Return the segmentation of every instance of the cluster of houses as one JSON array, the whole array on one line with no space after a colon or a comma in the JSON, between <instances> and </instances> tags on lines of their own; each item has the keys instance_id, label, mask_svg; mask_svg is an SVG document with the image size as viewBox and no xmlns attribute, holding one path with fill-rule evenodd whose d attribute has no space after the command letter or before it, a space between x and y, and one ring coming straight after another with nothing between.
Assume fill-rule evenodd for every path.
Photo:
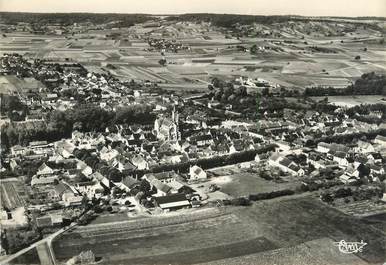
<instances>
[{"instance_id":1,"label":"cluster of houses","mask_svg":"<svg viewBox=\"0 0 386 265\"><path fill-rule=\"evenodd\" d=\"M265 113L258 122L247 120L242 118L224 119L207 116L216 111L198 100L184 99L173 95L153 93L138 88L128 92L124 83L95 73L82 74L68 70L60 72L50 65L43 65L31 70L38 76L47 75L52 82L64 81L53 90L42 89L42 98L23 97L24 103L31 109L30 113L38 113L40 108L65 110L74 106L77 101L74 97L61 97L74 88L82 98L105 109L116 110L117 105L150 104L156 117L153 125L117 125L106 127L104 132L80 132L74 129L71 138L51 143L44 141L30 142L28 146L13 145L6 160L13 171L22 165L23 160L43 160L36 172L29 181L32 196L29 207L47 213L35 218L37 223L46 224L59 224L61 219L57 208L75 208L80 206L86 201L105 197L109 194L120 194L120 205L135 204L138 211L146 209L157 208L168 210L200 206L201 196L188 184L208 180L207 172L191 162L196 160L230 155L247 151L255 151L268 144L276 144L276 151L268 154L266 166L278 169L285 174L300 178L306 178L326 169L333 170L340 181L346 185L365 178L370 182L381 182L385 173L386 138L379 134L374 140L360 139L350 145L344 145L319 141L314 149L308 144L322 136L372 132L385 125L378 126L352 119L339 110L333 115L321 113L316 110L300 111L285 109L281 115L274 111ZM7 69L14 71L20 61L26 72L33 64L27 64L18 57L9 56L6 61ZM175 170L164 169L166 165L185 164L190 164L188 172L181 173ZM245 80L240 77L239 82L245 85L260 82L262 86L269 85L263 80ZM40 123L45 121L31 115L28 122ZM163 45L152 39L155 45ZM256 155L256 162L261 159ZM193 111L187 111L192 106Z\"/></svg>"},{"instance_id":2,"label":"cluster of houses","mask_svg":"<svg viewBox=\"0 0 386 265\"><path fill-rule=\"evenodd\" d=\"M150 50L155 49L162 52L176 52L179 50L188 50L190 49L189 46L183 45L184 44L178 42L175 40L160 39L150 38L148 41L149 46L153 48L148 49Z\"/></svg>"},{"instance_id":3,"label":"cluster of houses","mask_svg":"<svg viewBox=\"0 0 386 265\"><path fill-rule=\"evenodd\" d=\"M302 177L311 178L314 176L319 176L321 172L327 171L332 172L336 179L343 184L350 185L354 185L361 181L365 183L381 183L384 179L386 168L384 161L384 155L386 150L385 137L378 135L374 140L368 141L359 140L354 144L350 146L334 143L319 142L316 148L290 148L283 150L278 145L277 151L271 154L267 161L267 165L272 168L278 168L284 173L302 179ZM297 161L297 159L293 159L295 153L304 157L303 161Z\"/></svg>"}]
</instances>

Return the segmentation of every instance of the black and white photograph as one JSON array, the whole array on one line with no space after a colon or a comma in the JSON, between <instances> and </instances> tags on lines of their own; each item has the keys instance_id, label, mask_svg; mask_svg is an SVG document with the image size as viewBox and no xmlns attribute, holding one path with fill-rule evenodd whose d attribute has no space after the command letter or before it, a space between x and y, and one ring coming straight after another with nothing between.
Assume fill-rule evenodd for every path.
<instances>
[{"instance_id":1,"label":"black and white photograph","mask_svg":"<svg viewBox=\"0 0 386 265\"><path fill-rule=\"evenodd\" d=\"M0 0L0 265L347 265L386 265L386 0L74 0Z\"/></svg>"}]
</instances>

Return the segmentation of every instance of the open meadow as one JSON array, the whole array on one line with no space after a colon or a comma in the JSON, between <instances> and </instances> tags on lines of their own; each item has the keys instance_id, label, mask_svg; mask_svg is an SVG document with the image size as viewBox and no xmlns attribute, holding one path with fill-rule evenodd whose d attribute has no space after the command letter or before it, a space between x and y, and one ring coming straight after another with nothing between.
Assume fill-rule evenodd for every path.
<instances>
[{"instance_id":1,"label":"open meadow","mask_svg":"<svg viewBox=\"0 0 386 265\"><path fill-rule=\"evenodd\" d=\"M258 253L258 257L264 257L266 264L271 260L269 252L279 260L278 264L284 264L283 259L288 256L282 252L300 249L308 253L308 259L317 256L316 260L321 261L321 255L317 254L321 243L325 247L323 251L330 251L334 256L328 257L332 260L340 260L346 264L373 264L385 261L385 234L375 227L359 219L353 219L311 197L306 196L295 198L288 197L254 203L251 207L239 208L227 207L215 209L205 209L182 215L167 215L159 217L101 224L78 228L65 234L53 242L55 253L58 259L67 259L77 254L83 249L92 249L96 255L103 258L102 264L190 264L211 262L220 258L231 258ZM337 251L332 242L343 240L350 241L358 241L363 240L369 244L363 252L354 257L347 257ZM291 262L297 261L302 256L295 256ZM103 253L109 253L108 257ZM329 264L321 262L318 264Z\"/></svg>"}]
</instances>

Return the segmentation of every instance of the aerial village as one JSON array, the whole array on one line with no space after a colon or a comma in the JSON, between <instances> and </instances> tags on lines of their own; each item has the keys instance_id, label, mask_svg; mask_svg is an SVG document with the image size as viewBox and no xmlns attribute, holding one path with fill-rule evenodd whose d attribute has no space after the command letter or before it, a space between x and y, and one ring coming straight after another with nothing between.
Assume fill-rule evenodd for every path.
<instances>
[{"instance_id":1,"label":"aerial village","mask_svg":"<svg viewBox=\"0 0 386 265\"><path fill-rule=\"evenodd\" d=\"M11 253L48 234L75 223L80 226L111 220L128 220L143 217L151 218L220 207L246 207L255 201L309 193L325 204L354 215L384 212L386 207L385 179L386 161L386 110L384 104L346 106L331 103L327 96L315 95L312 86L300 91L268 78L238 74L230 78L212 77L207 80L192 79L191 87L204 83L202 89L182 93L155 80L119 78L117 64L107 60L102 63L103 71L96 71L97 67L70 59L42 59L12 52L3 54L0 59L1 103L1 228L8 245L1 248L3 253ZM159 67L174 67L168 54L191 52L191 47L170 37L163 39L154 33L146 39L147 44L134 46L157 56ZM385 93L385 76L369 73L337 89L362 89L365 85L384 84L379 93ZM284 52L269 45L257 47L255 52ZM59 29L54 27L51 34L62 34ZM328 86L317 86L321 90L328 90ZM237 52L246 52L239 47Z\"/></svg>"}]
</instances>

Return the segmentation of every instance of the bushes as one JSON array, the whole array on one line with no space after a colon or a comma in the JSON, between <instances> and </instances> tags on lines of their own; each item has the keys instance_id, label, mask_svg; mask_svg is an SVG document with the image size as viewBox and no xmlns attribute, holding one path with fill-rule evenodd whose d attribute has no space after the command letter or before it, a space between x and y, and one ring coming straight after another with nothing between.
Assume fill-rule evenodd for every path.
<instances>
[{"instance_id":1,"label":"bushes","mask_svg":"<svg viewBox=\"0 0 386 265\"><path fill-rule=\"evenodd\" d=\"M266 193L252 194L251 194L247 197L241 197L230 200L222 200L222 203L226 206L250 206L252 201L256 201L263 200L272 199L278 197L290 195L292 195L296 193L292 190L286 189L287 190L274 191Z\"/></svg>"},{"instance_id":2,"label":"bushes","mask_svg":"<svg viewBox=\"0 0 386 265\"><path fill-rule=\"evenodd\" d=\"M314 87L310 88L310 87L306 88L304 92L306 96L325 96L330 95L328 96L341 95L386 95L386 75L378 75L373 72L370 73L367 73L362 75L358 80L356 80L354 84L348 86L344 89L336 89L333 87L323 88L325 87ZM358 56L354 59L358 60L361 58Z\"/></svg>"},{"instance_id":3,"label":"bushes","mask_svg":"<svg viewBox=\"0 0 386 265\"><path fill-rule=\"evenodd\" d=\"M91 210L91 211L88 212L81 216L78 220L78 224L84 226L82 225L86 225L96 218L95 212Z\"/></svg>"},{"instance_id":4,"label":"bushes","mask_svg":"<svg viewBox=\"0 0 386 265\"><path fill-rule=\"evenodd\" d=\"M355 201L368 200L375 198L382 198L383 194L382 189L379 187L373 186L369 186L367 187L361 187L353 191L352 194L353 198Z\"/></svg>"},{"instance_id":5,"label":"bushes","mask_svg":"<svg viewBox=\"0 0 386 265\"><path fill-rule=\"evenodd\" d=\"M3 243L1 244L6 243L4 245L7 251L7 253L14 253L24 248L41 239L41 235L37 230L23 229L6 229L4 235L5 233L5 239Z\"/></svg>"},{"instance_id":6,"label":"bushes","mask_svg":"<svg viewBox=\"0 0 386 265\"><path fill-rule=\"evenodd\" d=\"M283 196L292 195L295 193L293 190L286 189L286 190L273 191L268 193L264 193L254 194L249 195L249 199L250 201L254 201L265 200Z\"/></svg>"},{"instance_id":7,"label":"bushes","mask_svg":"<svg viewBox=\"0 0 386 265\"><path fill-rule=\"evenodd\" d=\"M180 172L188 172L190 165L197 165L204 169L212 168L244 162L251 161L255 159L256 154L264 153L269 151L273 151L276 145L272 144L260 148L256 150L250 150L232 154L230 155L219 156L208 158L195 160L183 163L173 164L159 165L152 168L147 172L143 172L137 171L136 174L149 173L157 173L165 171L170 171L172 170Z\"/></svg>"},{"instance_id":8,"label":"bushes","mask_svg":"<svg viewBox=\"0 0 386 265\"><path fill-rule=\"evenodd\" d=\"M343 183L339 180L326 180L323 182L319 182L312 180L305 182L302 183L301 188L301 189L303 192L308 191L314 191L318 190L322 188L329 188L335 186L340 185Z\"/></svg>"},{"instance_id":9,"label":"bushes","mask_svg":"<svg viewBox=\"0 0 386 265\"><path fill-rule=\"evenodd\" d=\"M224 200L222 201L224 205L230 206L249 206L251 203L249 199L244 197L240 197L230 200Z\"/></svg>"},{"instance_id":10,"label":"bushes","mask_svg":"<svg viewBox=\"0 0 386 265\"><path fill-rule=\"evenodd\" d=\"M382 188L378 186L362 186L354 189L347 187L341 188L334 190L325 192L320 196L321 200L328 203L332 203L335 199L344 199L345 204L346 203L350 201L349 197L352 197L354 201L370 200L382 198L383 194Z\"/></svg>"}]
</instances>

